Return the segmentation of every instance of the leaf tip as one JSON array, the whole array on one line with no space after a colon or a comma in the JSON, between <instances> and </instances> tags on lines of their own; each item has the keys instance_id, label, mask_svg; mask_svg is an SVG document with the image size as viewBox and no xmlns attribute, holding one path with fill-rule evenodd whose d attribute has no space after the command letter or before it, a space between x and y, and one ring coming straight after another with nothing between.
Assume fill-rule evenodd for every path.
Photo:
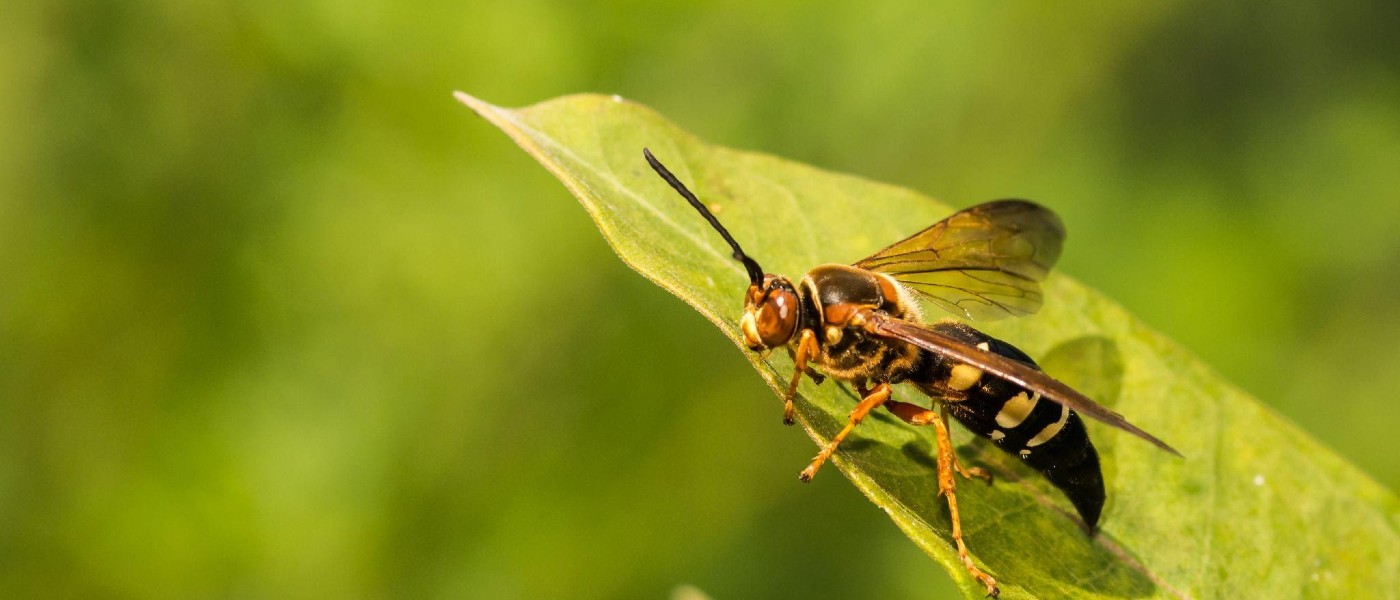
<instances>
[{"instance_id":1,"label":"leaf tip","mask_svg":"<svg viewBox=\"0 0 1400 600\"><path fill-rule=\"evenodd\" d=\"M465 105L477 113L483 115L488 111L496 107L484 101L462 91L454 91L453 96L456 100Z\"/></svg>"}]
</instances>

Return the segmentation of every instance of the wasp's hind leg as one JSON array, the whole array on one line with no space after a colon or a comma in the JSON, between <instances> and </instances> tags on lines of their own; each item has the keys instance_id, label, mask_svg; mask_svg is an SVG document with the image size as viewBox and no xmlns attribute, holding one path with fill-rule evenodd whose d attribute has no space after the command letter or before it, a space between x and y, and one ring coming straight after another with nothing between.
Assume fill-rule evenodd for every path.
<instances>
[{"instance_id":1,"label":"wasp's hind leg","mask_svg":"<svg viewBox=\"0 0 1400 600\"><path fill-rule=\"evenodd\" d=\"M910 424L922 426L931 424L941 417L946 424L946 408L941 406L939 411L923 408L917 405L896 401L889 401L884 405L889 411ZM980 467L964 467L954 453L952 459L952 466L957 473L967 479L979 478L991 485L993 479L992 472Z\"/></svg>"},{"instance_id":2,"label":"wasp's hind leg","mask_svg":"<svg viewBox=\"0 0 1400 600\"><path fill-rule=\"evenodd\" d=\"M953 465L956 471L962 476L967 479L980 479L990 486L993 482L994 478L992 473L986 469L981 467L966 467L962 466L955 454L953 460Z\"/></svg>"},{"instance_id":3,"label":"wasp's hind leg","mask_svg":"<svg viewBox=\"0 0 1400 600\"><path fill-rule=\"evenodd\" d=\"M975 477L984 480L989 486L993 481L993 476L991 472L984 468L980 467L975 467L965 468L959 461L955 453L953 455L953 466L964 478L971 479ZM948 421L948 413L946 404L940 402L939 417L945 425Z\"/></svg>"},{"instance_id":4,"label":"wasp's hind leg","mask_svg":"<svg viewBox=\"0 0 1400 600\"><path fill-rule=\"evenodd\" d=\"M811 376L816 383L820 384L825 379L820 374L816 374L807 364L809 358L818 354L820 350L817 344L814 332L810 329L802 329L793 358L795 367L792 380L784 397L784 414L783 421L785 425L793 425L794 399L803 374Z\"/></svg>"},{"instance_id":5,"label":"wasp's hind leg","mask_svg":"<svg viewBox=\"0 0 1400 600\"><path fill-rule=\"evenodd\" d=\"M955 491L955 482L953 474L956 471L968 477L975 475L980 469L975 469L969 472L957 465L946 420L942 416L937 410L925 409L916 405L895 401L886 403L888 409L905 421L915 425L934 425L936 434L939 494L945 496L949 507L951 523L951 535L957 548L959 557L969 573L986 587L988 597L996 597L999 592L995 579L981 570L973 563L962 537L961 526Z\"/></svg>"},{"instance_id":6,"label":"wasp's hind leg","mask_svg":"<svg viewBox=\"0 0 1400 600\"><path fill-rule=\"evenodd\" d=\"M863 398L849 414L848 422L844 428L838 432L813 460L810 465L799 474L799 478L804 482L810 481L821 466L831 456L842 441L868 414L872 410L885 403L891 395L891 389L888 383L879 383L868 393L863 393ZM861 390L865 389L862 384Z\"/></svg>"}]
</instances>

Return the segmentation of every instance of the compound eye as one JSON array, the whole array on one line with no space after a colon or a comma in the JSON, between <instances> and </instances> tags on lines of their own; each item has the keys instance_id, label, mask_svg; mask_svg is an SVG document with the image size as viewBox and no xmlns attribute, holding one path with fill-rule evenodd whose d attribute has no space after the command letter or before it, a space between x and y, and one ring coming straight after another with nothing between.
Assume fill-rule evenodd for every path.
<instances>
[{"instance_id":1,"label":"compound eye","mask_svg":"<svg viewBox=\"0 0 1400 600\"><path fill-rule=\"evenodd\" d=\"M798 298L793 291L786 289L777 289L771 291L766 302L759 308L757 316L757 328L759 336L765 346L772 348L784 345L794 336L797 325L798 315Z\"/></svg>"}]
</instances>

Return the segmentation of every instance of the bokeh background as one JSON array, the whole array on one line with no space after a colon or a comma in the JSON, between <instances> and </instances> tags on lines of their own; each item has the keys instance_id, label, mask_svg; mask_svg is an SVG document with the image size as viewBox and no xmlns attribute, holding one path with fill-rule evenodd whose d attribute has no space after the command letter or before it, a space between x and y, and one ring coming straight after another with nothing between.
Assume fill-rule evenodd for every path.
<instances>
[{"instance_id":1,"label":"bokeh background","mask_svg":"<svg viewBox=\"0 0 1400 600\"><path fill-rule=\"evenodd\" d=\"M910 186L959 206L1009 195L1036 199L1060 211L1071 233L1062 267L1174 338L1391 488L1400 486L1400 143L1400 18L1395 2L1093 2L1071 9L1057 3L569 2L216 2L23 0L5 5L0 40L0 597L149 598L235 597L664 598L685 583L716 597L938 598L952 594L946 577L834 471L804 487L794 477L815 449L803 433L779 425L779 404L729 342L687 307L625 269L561 185L499 133L450 98L456 88L508 107L582 91L620 94L653 106L704 138Z\"/></svg>"}]
</instances>

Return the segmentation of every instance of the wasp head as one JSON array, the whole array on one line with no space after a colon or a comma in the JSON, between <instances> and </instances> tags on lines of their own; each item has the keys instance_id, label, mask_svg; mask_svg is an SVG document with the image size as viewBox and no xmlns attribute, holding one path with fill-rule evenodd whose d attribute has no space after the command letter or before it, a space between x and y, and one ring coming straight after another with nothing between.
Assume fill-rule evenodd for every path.
<instances>
[{"instance_id":1,"label":"wasp head","mask_svg":"<svg viewBox=\"0 0 1400 600\"><path fill-rule=\"evenodd\" d=\"M645 148L643 154L648 163L662 178L697 210L734 250L732 256L742 264L750 281L745 302L745 312L739 323L747 346L754 351L763 351L786 344L791 340L798 329L800 312L800 299L791 281L784 277L765 273L758 263L746 254L727 230L700 200Z\"/></svg>"},{"instance_id":2,"label":"wasp head","mask_svg":"<svg viewBox=\"0 0 1400 600\"><path fill-rule=\"evenodd\" d=\"M746 344L752 351L762 351L785 345L792 339L798 329L800 317L800 300L790 280L782 276L766 274L760 284L750 284L746 296L744 314L740 321L740 327Z\"/></svg>"}]
</instances>

